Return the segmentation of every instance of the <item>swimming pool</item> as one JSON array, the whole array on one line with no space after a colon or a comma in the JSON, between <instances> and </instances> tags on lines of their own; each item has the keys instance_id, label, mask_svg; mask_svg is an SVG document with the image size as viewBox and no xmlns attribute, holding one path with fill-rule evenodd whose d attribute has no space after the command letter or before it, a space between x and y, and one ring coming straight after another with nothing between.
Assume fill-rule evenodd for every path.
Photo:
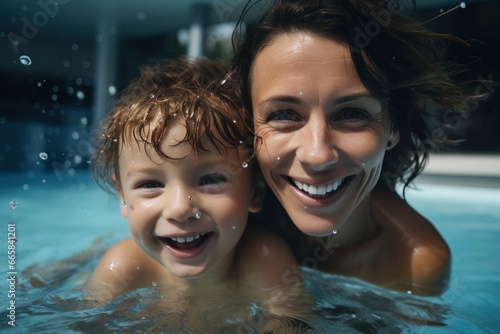
<instances>
[{"instance_id":1,"label":"swimming pool","mask_svg":"<svg viewBox=\"0 0 500 334\"><path fill-rule=\"evenodd\" d=\"M0 331L11 331L9 304L15 300L15 333L38 333L123 332L154 332L177 333L182 329L203 332L202 327L188 327L196 323L206 324L218 321L221 333L249 333L249 326L241 326L241 315L234 318L235 310L234 306L215 306L206 300L208 307L216 307L218 312L206 313L196 321L192 321L188 312L180 313L155 295L154 290L146 289L127 295L108 305L98 306L82 302L78 288L95 265L106 248L129 234L125 219L119 213L119 201L98 188L89 173L70 170L62 176L47 172L3 173L0 177L0 219L2 223L0 246L0 270L7 278L15 276L17 281L2 280ZM349 278L306 271L306 285L315 298L315 313L320 316L314 327L321 333L497 333L500 326L498 315L500 300L500 260L498 256L500 235L500 189L492 189L424 184L419 191L411 190L407 195L409 202L434 223L448 242L453 252L453 267L449 290L440 298L420 298L409 294L393 292ZM13 267L9 268L8 260L9 243L15 252ZM7 238L15 230L17 241ZM66 261L71 256L81 253L79 257ZM198 303L204 302L190 296Z\"/></svg>"}]
</instances>

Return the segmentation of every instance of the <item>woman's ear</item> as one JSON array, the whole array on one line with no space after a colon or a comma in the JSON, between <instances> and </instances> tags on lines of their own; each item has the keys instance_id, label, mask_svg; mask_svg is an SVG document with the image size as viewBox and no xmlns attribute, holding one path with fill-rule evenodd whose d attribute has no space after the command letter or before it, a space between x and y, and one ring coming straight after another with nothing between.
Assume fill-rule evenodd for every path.
<instances>
[{"instance_id":1,"label":"woman's ear","mask_svg":"<svg viewBox=\"0 0 500 334\"><path fill-rule=\"evenodd\" d=\"M259 169L258 171L254 172L253 181L254 188L253 189L253 193L249 209L250 212L255 213L259 212L262 208L265 196L266 184L264 179Z\"/></svg>"},{"instance_id":2,"label":"woman's ear","mask_svg":"<svg viewBox=\"0 0 500 334\"><path fill-rule=\"evenodd\" d=\"M393 130L390 135L388 140L386 150L392 149L395 145L396 146L400 139L400 135L398 130Z\"/></svg>"}]
</instances>

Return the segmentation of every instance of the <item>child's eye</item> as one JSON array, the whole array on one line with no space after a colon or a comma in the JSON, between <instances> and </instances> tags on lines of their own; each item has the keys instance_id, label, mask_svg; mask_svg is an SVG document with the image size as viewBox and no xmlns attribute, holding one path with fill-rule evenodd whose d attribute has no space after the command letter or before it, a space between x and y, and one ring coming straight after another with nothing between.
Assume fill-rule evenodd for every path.
<instances>
[{"instance_id":1,"label":"child's eye","mask_svg":"<svg viewBox=\"0 0 500 334\"><path fill-rule=\"evenodd\" d=\"M201 178L199 182L199 186L216 185L222 183L227 182L227 177L224 176L219 174L210 174L212 175L207 175Z\"/></svg>"},{"instance_id":2,"label":"child's eye","mask_svg":"<svg viewBox=\"0 0 500 334\"><path fill-rule=\"evenodd\" d=\"M145 181L147 182L140 183L138 186L138 188L149 189L163 188L163 184L157 181Z\"/></svg>"}]
</instances>

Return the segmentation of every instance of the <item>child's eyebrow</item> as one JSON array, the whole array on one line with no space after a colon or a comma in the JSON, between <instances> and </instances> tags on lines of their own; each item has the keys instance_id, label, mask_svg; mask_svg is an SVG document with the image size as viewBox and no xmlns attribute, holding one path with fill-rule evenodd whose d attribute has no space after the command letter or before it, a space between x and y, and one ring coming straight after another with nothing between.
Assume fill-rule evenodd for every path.
<instances>
[{"instance_id":1,"label":"child's eyebrow","mask_svg":"<svg viewBox=\"0 0 500 334\"><path fill-rule=\"evenodd\" d=\"M159 172L158 169L154 168L146 167L131 167L127 172L126 176L129 177L134 175L135 174L155 174Z\"/></svg>"}]
</instances>

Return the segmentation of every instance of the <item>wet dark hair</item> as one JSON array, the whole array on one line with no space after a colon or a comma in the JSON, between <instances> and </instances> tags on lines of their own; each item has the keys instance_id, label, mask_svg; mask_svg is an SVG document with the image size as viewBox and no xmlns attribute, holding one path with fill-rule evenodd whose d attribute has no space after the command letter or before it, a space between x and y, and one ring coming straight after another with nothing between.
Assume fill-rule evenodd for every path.
<instances>
[{"instance_id":1,"label":"wet dark hair","mask_svg":"<svg viewBox=\"0 0 500 334\"><path fill-rule=\"evenodd\" d=\"M326 38L337 40L348 44L355 67L360 78L372 95L387 103L393 129L399 131L400 137L399 143L386 153L378 185L394 191L397 183L402 182L405 190L423 169L428 159L429 153L453 142L445 134L450 126L449 119L467 116L468 102L475 97L467 93L464 85L456 83L454 79L462 71L460 67L444 60L444 50L450 41L464 42L455 36L432 32L426 29L423 24L403 14L397 3L389 0L275 0L258 22L250 31L249 35L237 49L232 66L237 76L241 80L242 98L248 113L252 114L251 93L252 67L257 55L278 35L300 31L313 33ZM261 1L250 1L246 4L243 17L250 8Z\"/></svg>"},{"instance_id":2,"label":"wet dark hair","mask_svg":"<svg viewBox=\"0 0 500 334\"><path fill-rule=\"evenodd\" d=\"M243 149L251 153L253 142L253 133L251 129L251 119L248 113L243 112L238 84L229 74L229 67L221 63L203 58L194 59L180 58L173 60L167 60L156 65L146 66L141 69L140 76L136 79L120 94L111 113L104 123L103 130L98 139L92 165L94 177L103 188L112 191L118 188L120 184L118 169L118 162L121 148L126 143L134 143L152 147L160 157L171 158L161 150L162 142L170 126L180 121L186 126L186 135L182 142L188 142L196 153L206 151L207 142L212 144L224 155L228 148Z\"/></svg>"}]
</instances>

